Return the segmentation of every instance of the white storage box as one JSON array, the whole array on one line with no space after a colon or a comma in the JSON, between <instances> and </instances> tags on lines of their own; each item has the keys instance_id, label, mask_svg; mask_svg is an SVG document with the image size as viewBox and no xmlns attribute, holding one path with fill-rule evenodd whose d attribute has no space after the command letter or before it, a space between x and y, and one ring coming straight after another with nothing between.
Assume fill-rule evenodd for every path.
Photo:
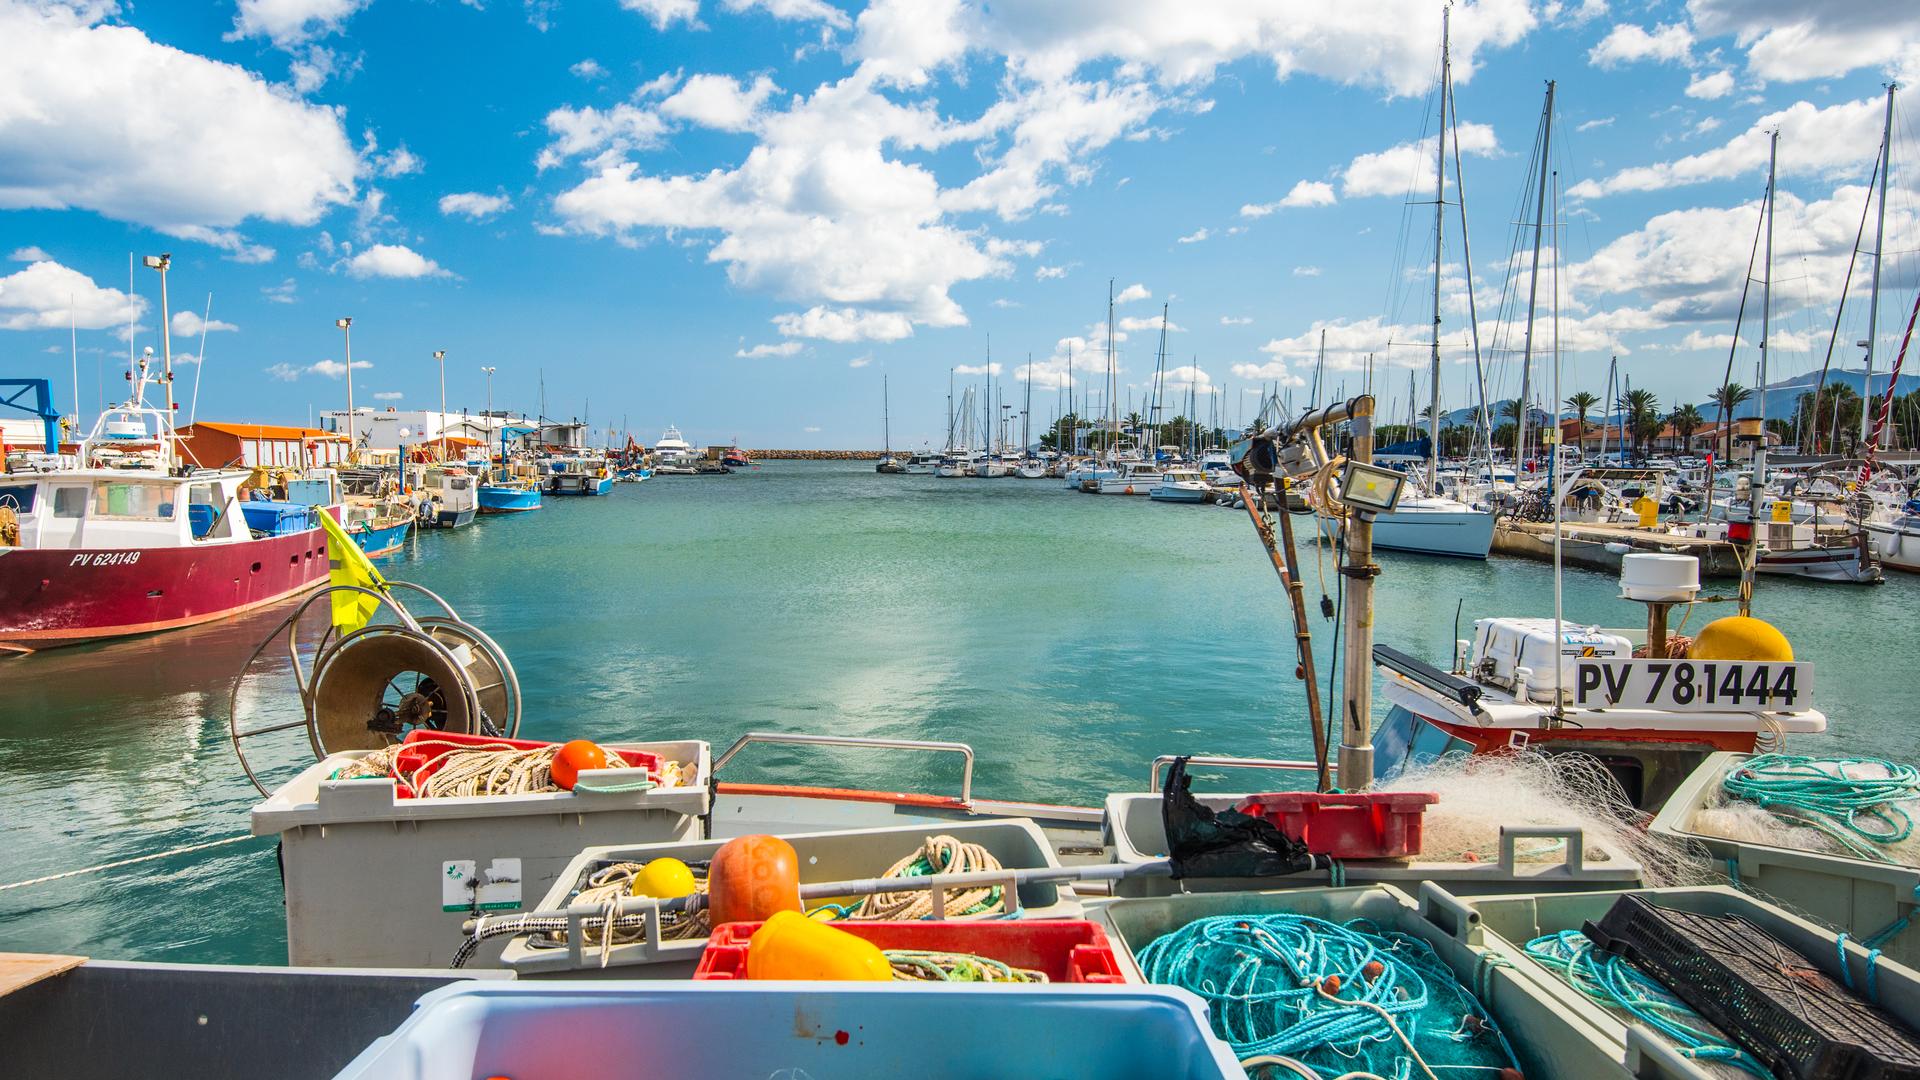
<instances>
[{"instance_id":1,"label":"white storage box","mask_svg":"<svg viewBox=\"0 0 1920 1080\"><path fill-rule=\"evenodd\" d=\"M334 772L367 752L339 753L311 766L250 812L254 835L279 835L287 920L289 964L300 966L445 967L463 942L462 921L476 914L521 910L540 898L583 848L614 843L636 843L697 837L709 808L710 746L704 741L605 744L615 750L638 750L694 766L687 786L628 792L578 792L446 798L398 798L393 779L332 780ZM478 953L470 966L495 966L502 942ZM605 770L609 787L627 777L628 770Z\"/></svg>"},{"instance_id":2,"label":"white storage box","mask_svg":"<svg viewBox=\"0 0 1920 1080\"><path fill-rule=\"evenodd\" d=\"M1547 696L1564 686L1563 696L1571 697L1572 688L1564 685L1573 681L1572 664L1567 661L1582 659L1630 659L1634 647L1627 638L1590 626L1563 622L1560 641L1556 644L1552 618L1492 618L1476 620L1470 671L1491 684L1512 689L1518 668L1530 669L1527 685L1530 698Z\"/></svg>"}]
</instances>

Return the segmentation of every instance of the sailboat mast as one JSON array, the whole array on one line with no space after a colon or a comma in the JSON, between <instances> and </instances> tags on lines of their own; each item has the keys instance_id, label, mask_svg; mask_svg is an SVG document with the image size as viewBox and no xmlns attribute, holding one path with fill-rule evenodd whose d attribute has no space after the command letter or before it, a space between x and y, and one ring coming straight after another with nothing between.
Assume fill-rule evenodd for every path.
<instances>
[{"instance_id":1,"label":"sailboat mast","mask_svg":"<svg viewBox=\"0 0 1920 1080\"><path fill-rule=\"evenodd\" d=\"M1443 41L1440 83L1436 171L1434 243L1433 311L1433 332L1430 380L1430 446L1426 487L1429 494L1437 494L1440 439L1440 375L1441 303L1446 156L1450 86L1450 7L1443 9Z\"/></svg>"},{"instance_id":2,"label":"sailboat mast","mask_svg":"<svg viewBox=\"0 0 1920 1080\"><path fill-rule=\"evenodd\" d=\"M1770 136L1769 170L1766 197L1766 232L1763 282L1759 365L1756 391L1761 422L1760 438L1754 453L1751 492L1750 520L1756 523L1760 520L1760 508L1764 495L1766 472L1766 385L1771 332L1770 316L1771 278L1773 259L1773 235L1776 193L1776 173L1778 134L1777 128ZM1750 590L1743 590L1743 609L1750 599Z\"/></svg>"},{"instance_id":3,"label":"sailboat mast","mask_svg":"<svg viewBox=\"0 0 1920 1080\"><path fill-rule=\"evenodd\" d=\"M954 447L954 402L953 397L954 381L954 369L950 366L949 379L949 393L947 397L947 436L945 449L950 453Z\"/></svg>"},{"instance_id":4,"label":"sailboat mast","mask_svg":"<svg viewBox=\"0 0 1920 1080\"><path fill-rule=\"evenodd\" d=\"M890 413L888 383L888 376L883 373L883 454L891 458L890 445Z\"/></svg>"},{"instance_id":5,"label":"sailboat mast","mask_svg":"<svg viewBox=\"0 0 1920 1080\"><path fill-rule=\"evenodd\" d=\"M1031 405L1032 377L1032 364L1031 351L1027 355L1027 369L1025 383L1025 404L1022 415L1023 419L1022 434L1022 453L1023 459L1031 447L1030 421Z\"/></svg>"},{"instance_id":6,"label":"sailboat mast","mask_svg":"<svg viewBox=\"0 0 1920 1080\"><path fill-rule=\"evenodd\" d=\"M1874 396L1871 386L1877 340L1877 318L1884 245L1884 225L1890 163L1891 135L1894 95L1898 84L1890 83L1887 88L1887 96L1881 153L1879 204L1877 216L1874 264L1869 303L1869 322L1866 343L1866 367L1861 396L1862 402L1870 402ZM1873 409L1862 406L1861 439L1863 446L1870 437L1869 416Z\"/></svg>"},{"instance_id":7,"label":"sailboat mast","mask_svg":"<svg viewBox=\"0 0 1920 1080\"><path fill-rule=\"evenodd\" d=\"M1117 370L1114 349L1114 331L1113 327L1114 305L1113 279L1109 281L1109 304L1107 316L1107 380L1106 393L1110 424L1110 441L1107 449L1109 462L1117 461L1120 430L1120 419L1117 403Z\"/></svg>"},{"instance_id":8,"label":"sailboat mast","mask_svg":"<svg viewBox=\"0 0 1920 1080\"><path fill-rule=\"evenodd\" d=\"M1535 226L1526 328L1526 337L1523 354L1520 397L1517 411L1515 453L1516 478L1526 451L1527 420L1529 411L1531 362L1534 350L1534 330L1540 257L1544 228L1555 82L1550 80L1547 84L1542 126L1539 185L1537 196Z\"/></svg>"}]
</instances>

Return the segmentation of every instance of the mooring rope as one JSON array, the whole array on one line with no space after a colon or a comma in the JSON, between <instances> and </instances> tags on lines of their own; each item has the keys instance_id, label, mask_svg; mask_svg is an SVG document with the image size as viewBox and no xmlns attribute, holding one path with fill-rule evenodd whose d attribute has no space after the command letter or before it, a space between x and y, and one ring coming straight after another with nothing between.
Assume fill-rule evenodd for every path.
<instances>
[{"instance_id":1,"label":"mooring rope","mask_svg":"<svg viewBox=\"0 0 1920 1080\"><path fill-rule=\"evenodd\" d=\"M0 892L128 866L237 843L257 838L251 834L243 834L222 839L195 844L83 868L0 885Z\"/></svg>"},{"instance_id":2,"label":"mooring rope","mask_svg":"<svg viewBox=\"0 0 1920 1080\"><path fill-rule=\"evenodd\" d=\"M1914 833L1914 820L1900 803L1920 797L1920 768L1883 759L1855 757L1821 758L1772 753L1755 756L1730 771L1721 783L1728 797L1754 803L1781 819L1820 830L1863 858L1893 862L1881 848L1907 841ZM1863 768L1883 772L1882 776L1853 775Z\"/></svg>"}]
</instances>

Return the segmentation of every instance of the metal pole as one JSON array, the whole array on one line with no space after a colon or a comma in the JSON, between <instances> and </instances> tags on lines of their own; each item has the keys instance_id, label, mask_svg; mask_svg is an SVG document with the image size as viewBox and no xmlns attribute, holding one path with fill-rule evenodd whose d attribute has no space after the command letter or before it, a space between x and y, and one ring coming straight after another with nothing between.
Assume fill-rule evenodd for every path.
<instances>
[{"instance_id":1,"label":"metal pole","mask_svg":"<svg viewBox=\"0 0 1920 1080\"><path fill-rule=\"evenodd\" d=\"M1516 422L1515 461L1517 483L1521 464L1526 450L1526 434L1529 406L1531 362L1534 342L1533 335L1541 243L1543 238L1548 167L1551 142L1551 124L1556 82L1548 80L1542 125L1540 177L1536 208L1536 229L1533 247L1526 330L1521 377L1521 388Z\"/></svg>"},{"instance_id":2,"label":"metal pole","mask_svg":"<svg viewBox=\"0 0 1920 1080\"><path fill-rule=\"evenodd\" d=\"M1380 568L1372 563L1373 516L1367 512L1355 512L1348 522L1348 562L1339 572L1347 578L1344 623L1347 651L1343 664L1343 734L1339 754L1339 778L1342 789L1353 791L1368 787L1373 782L1373 753L1370 740L1373 627L1372 583ZM1354 399L1350 407L1350 462L1371 465L1374 439L1374 399L1364 394Z\"/></svg>"},{"instance_id":3,"label":"metal pole","mask_svg":"<svg viewBox=\"0 0 1920 1080\"><path fill-rule=\"evenodd\" d=\"M444 368L444 360L447 350L436 350L434 355L439 364L439 372L441 407L436 429L440 439L442 459L445 457L446 449L445 432L446 398Z\"/></svg>"},{"instance_id":4,"label":"metal pole","mask_svg":"<svg viewBox=\"0 0 1920 1080\"><path fill-rule=\"evenodd\" d=\"M345 372L348 402L347 431L349 442L347 457L348 464L354 462L357 457L357 447L356 418L353 392L350 335L351 317L343 317L336 320L336 326L342 329L345 341Z\"/></svg>"},{"instance_id":5,"label":"metal pole","mask_svg":"<svg viewBox=\"0 0 1920 1080\"><path fill-rule=\"evenodd\" d=\"M1869 418L1873 410L1866 405L1874 398L1871 386L1877 337L1877 318L1884 245L1884 224L1888 179L1890 168L1891 125L1896 82L1887 85L1887 92L1880 171L1880 187L1873 272L1869 302L1869 326L1867 336L1866 367L1861 395L1863 404L1861 422L1861 440L1864 445L1870 437ZM1764 397L1764 386L1760 391ZM1764 406L1762 413L1764 425Z\"/></svg>"},{"instance_id":6,"label":"metal pole","mask_svg":"<svg viewBox=\"0 0 1920 1080\"><path fill-rule=\"evenodd\" d=\"M155 269L159 270L162 298L163 380L165 389L166 411L169 426L173 423L175 404L173 390L173 370L171 364L170 335L170 309L168 297L167 272L170 266L170 254L162 254Z\"/></svg>"},{"instance_id":7,"label":"metal pole","mask_svg":"<svg viewBox=\"0 0 1920 1080\"><path fill-rule=\"evenodd\" d=\"M1759 535L1760 511L1765 491L1767 433L1765 424L1767 355L1769 350L1771 277L1778 133L1777 129L1770 136L1769 170L1766 197L1766 230L1758 388L1761 430L1752 460L1753 471L1750 486L1749 519L1750 534L1748 557L1739 592L1739 615L1750 615L1755 570L1761 544Z\"/></svg>"},{"instance_id":8,"label":"metal pole","mask_svg":"<svg viewBox=\"0 0 1920 1080\"><path fill-rule=\"evenodd\" d=\"M1438 468L1440 444L1441 300L1447 120L1449 101L1450 53L1449 47L1450 9L1443 9L1443 42L1436 166L1435 241L1433 293L1433 333L1430 386L1429 465L1426 483L1427 494L1438 494Z\"/></svg>"}]
</instances>

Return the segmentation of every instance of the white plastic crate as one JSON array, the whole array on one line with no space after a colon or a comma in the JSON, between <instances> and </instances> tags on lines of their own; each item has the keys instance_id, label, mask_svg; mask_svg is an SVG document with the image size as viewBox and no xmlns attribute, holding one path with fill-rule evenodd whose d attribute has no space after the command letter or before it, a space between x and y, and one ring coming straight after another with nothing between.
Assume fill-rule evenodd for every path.
<instances>
[{"instance_id":1,"label":"white plastic crate","mask_svg":"<svg viewBox=\"0 0 1920 1080\"><path fill-rule=\"evenodd\" d=\"M278 835L287 914L289 964L304 966L445 967L463 942L462 922L476 914L519 910L540 898L581 849L596 845L697 837L709 806L710 746L702 740L606 744L615 750L637 750L696 766L688 786L627 792L577 792L425 799L397 797L396 783L389 779L334 780L329 777L365 752L337 754L311 766L250 812L254 835ZM501 948L496 944L478 953L471 966L495 966ZM610 786L630 778L631 769L598 772Z\"/></svg>"}]
</instances>

